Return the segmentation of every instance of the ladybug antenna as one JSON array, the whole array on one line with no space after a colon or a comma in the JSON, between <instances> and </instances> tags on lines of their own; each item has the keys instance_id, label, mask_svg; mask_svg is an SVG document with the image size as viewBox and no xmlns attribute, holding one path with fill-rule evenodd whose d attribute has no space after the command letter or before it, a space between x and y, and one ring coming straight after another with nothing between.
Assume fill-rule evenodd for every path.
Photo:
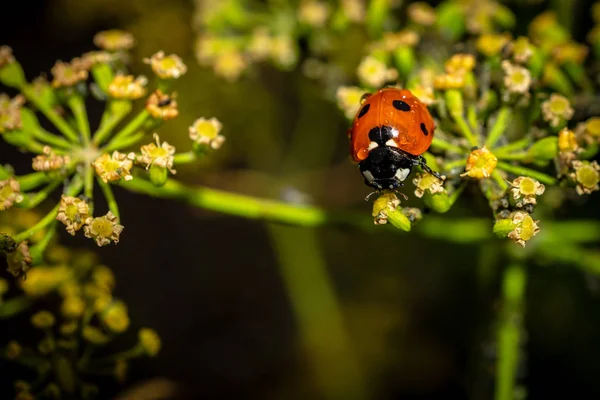
<instances>
[{"instance_id":1,"label":"ladybug antenna","mask_svg":"<svg viewBox=\"0 0 600 400\"><path fill-rule=\"evenodd\" d=\"M405 194L401 192L397 191L399 190L394 190L395 193L399 195L406 201L408 201L409 197Z\"/></svg>"},{"instance_id":2,"label":"ladybug antenna","mask_svg":"<svg viewBox=\"0 0 600 400\"><path fill-rule=\"evenodd\" d=\"M377 191L374 191L370 193L365 197L365 201L369 201L369 198L373 195L380 192Z\"/></svg>"}]
</instances>

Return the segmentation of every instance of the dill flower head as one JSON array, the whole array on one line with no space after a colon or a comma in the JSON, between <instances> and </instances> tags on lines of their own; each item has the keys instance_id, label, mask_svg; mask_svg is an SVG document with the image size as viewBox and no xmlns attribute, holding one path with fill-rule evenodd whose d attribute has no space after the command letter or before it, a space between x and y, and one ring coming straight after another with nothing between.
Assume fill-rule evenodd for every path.
<instances>
[{"instance_id":1,"label":"dill flower head","mask_svg":"<svg viewBox=\"0 0 600 400\"><path fill-rule=\"evenodd\" d=\"M55 154L50 146L44 146L42 155L39 155L33 158L32 164L32 168L37 171L54 171L62 169L66 165L68 165L70 161L70 157L67 155L63 156Z\"/></svg>"},{"instance_id":2,"label":"dill flower head","mask_svg":"<svg viewBox=\"0 0 600 400\"><path fill-rule=\"evenodd\" d=\"M134 46L135 42L133 35L125 31L121 30L113 29L115 30L110 30L98 32L94 37L93 41L95 45L104 50L109 51L119 51L130 50Z\"/></svg>"},{"instance_id":3,"label":"dill flower head","mask_svg":"<svg viewBox=\"0 0 600 400\"><path fill-rule=\"evenodd\" d=\"M189 137L195 142L201 145L207 145L214 149L219 149L225 140L225 137L219 134L222 128L222 125L220 121L214 117L207 119L203 117L196 120L189 128Z\"/></svg>"},{"instance_id":4,"label":"dill flower head","mask_svg":"<svg viewBox=\"0 0 600 400\"><path fill-rule=\"evenodd\" d=\"M412 94L416 97L423 103L428 106L432 105L436 102L435 95L433 87L421 85L417 85L411 89Z\"/></svg>"},{"instance_id":5,"label":"dill flower head","mask_svg":"<svg viewBox=\"0 0 600 400\"><path fill-rule=\"evenodd\" d=\"M475 66L476 61L474 56L470 54L462 53L457 53L450 57L444 64L445 70L448 74L456 74L463 75L473 70Z\"/></svg>"},{"instance_id":6,"label":"dill flower head","mask_svg":"<svg viewBox=\"0 0 600 400\"><path fill-rule=\"evenodd\" d=\"M442 181L434 176L428 173L420 173L413 179L413 183L416 187L416 188L414 193L416 197L421 198L427 190L430 194L441 193L446 192Z\"/></svg>"},{"instance_id":7,"label":"dill flower head","mask_svg":"<svg viewBox=\"0 0 600 400\"><path fill-rule=\"evenodd\" d=\"M113 79L108 88L108 94L115 99L120 99L135 100L144 96L146 92L147 79L142 76L136 78L132 75L116 75Z\"/></svg>"},{"instance_id":8,"label":"dill flower head","mask_svg":"<svg viewBox=\"0 0 600 400\"><path fill-rule=\"evenodd\" d=\"M270 56L274 63L278 66L285 69L289 68L295 65L298 59L298 52L295 41L293 39L290 35L280 35L272 37L271 46Z\"/></svg>"},{"instance_id":9,"label":"dill flower head","mask_svg":"<svg viewBox=\"0 0 600 400\"><path fill-rule=\"evenodd\" d=\"M397 75L397 71L394 69L388 68L386 64L373 56L367 56L362 60L357 69L357 74L360 81L370 87L377 88L381 87L388 81L396 79Z\"/></svg>"},{"instance_id":10,"label":"dill flower head","mask_svg":"<svg viewBox=\"0 0 600 400\"><path fill-rule=\"evenodd\" d=\"M397 209L400 204L400 201L397 196L393 193L387 193L380 196L374 201L372 211L372 215L374 218L374 224L379 225L386 224L388 220L388 213Z\"/></svg>"},{"instance_id":11,"label":"dill flower head","mask_svg":"<svg viewBox=\"0 0 600 400\"><path fill-rule=\"evenodd\" d=\"M397 32L385 32L382 39L378 42L377 42L371 47L374 49L378 49L380 48L386 51L390 52L394 51L400 47L414 47L419 42L420 38L418 34L412 30L407 29Z\"/></svg>"},{"instance_id":12,"label":"dill flower head","mask_svg":"<svg viewBox=\"0 0 600 400\"><path fill-rule=\"evenodd\" d=\"M86 220L90 217L89 212L89 206L86 201L75 197L62 195L56 219L64 224L68 233L75 235L76 231L82 228Z\"/></svg>"},{"instance_id":13,"label":"dill flower head","mask_svg":"<svg viewBox=\"0 0 600 400\"><path fill-rule=\"evenodd\" d=\"M570 119L573 115L574 111L568 99L560 94L553 93L550 98L542 103L542 111L543 119L549 122L552 127L557 127L560 123Z\"/></svg>"},{"instance_id":14,"label":"dill flower head","mask_svg":"<svg viewBox=\"0 0 600 400\"><path fill-rule=\"evenodd\" d=\"M575 160L572 164L573 171L570 175L573 180L577 183L576 190L579 195L590 194L594 191L600 190L599 184L600 180L600 165L595 161L592 162Z\"/></svg>"},{"instance_id":15,"label":"dill flower head","mask_svg":"<svg viewBox=\"0 0 600 400\"><path fill-rule=\"evenodd\" d=\"M113 332L120 333L124 332L129 327L130 321L126 304L119 300L115 300L103 311L98 315L106 328Z\"/></svg>"},{"instance_id":16,"label":"dill flower head","mask_svg":"<svg viewBox=\"0 0 600 400\"><path fill-rule=\"evenodd\" d=\"M82 335L85 340L93 344L103 344L109 341L108 336L103 333L100 329L91 325L85 325L82 330Z\"/></svg>"},{"instance_id":17,"label":"dill flower head","mask_svg":"<svg viewBox=\"0 0 600 400\"><path fill-rule=\"evenodd\" d=\"M488 57L492 57L499 54L506 45L510 42L511 38L510 34L506 33L502 34L484 33L477 39L476 46L478 51L482 54Z\"/></svg>"},{"instance_id":18,"label":"dill flower head","mask_svg":"<svg viewBox=\"0 0 600 400\"><path fill-rule=\"evenodd\" d=\"M96 266L92 272L92 279L95 284L99 287L108 292L110 292L115 286L115 278L113 273L111 269L104 265Z\"/></svg>"},{"instance_id":19,"label":"dill flower head","mask_svg":"<svg viewBox=\"0 0 600 400\"><path fill-rule=\"evenodd\" d=\"M433 84L434 88L439 90L462 89L465 85L465 78L463 74L451 74L445 73L447 74L442 74L435 76Z\"/></svg>"},{"instance_id":20,"label":"dill flower head","mask_svg":"<svg viewBox=\"0 0 600 400\"><path fill-rule=\"evenodd\" d=\"M261 61L267 59L271 51L272 37L267 27L259 27L254 29L251 35L249 43L246 50L248 53L250 59L256 61Z\"/></svg>"},{"instance_id":21,"label":"dill flower head","mask_svg":"<svg viewBox=\"0 0 600 400\"><path fill-rule=\"evenodd\" d=\"M592 117L585 121L585 134L590 137L596 140L600 139L600 117Z\"/></svg>"},{"instance_id":22,"label":"dill flower head","mask_svg":"<svg viewBox=\"0 0 600 400\"><path fill-rule=\"evenodd\" d=\"M582 64L587 56L589 51L587 46L572 41L565 43L561 44L553 48L552 53L553 58L559 65L566 63Z\"/></svg>"},{"instance_id":23,"label":"dill flower head","mask_svg":"<svg viewBox=\"0 0 600 400\"><path fill-rule=\"evenodd\" d=\"M151 357L156 356L160 350L161 346L161 342L160 338L157 333L153 329L149 328L141 328L138 334L140 348L144 350L145 354Z\"/></svg>"},{"instance_id":24,"label":"dill flower head","mask_svg":"<svg viewBox=\"0 0 600 400\"><path fill-rule=\"evenodd\" d=\"M476 179L482 179L490 177L496 166L498 159L493 153L484 146L484 147L471 151L467 159L466 168L465 167L466 172L460 175Z\"/></svg>"},{"instance_id":25,"label":"dill flower head","mask_svg":"<svg viewBox=\"0 0 600 400\"><path fill-rule=\"evenodd\" d=\"M517 207L522 207L527 204L531 204L535 205L537 202L536 197L544 193L545 189L545 186L533 178L521 176L517 178L510 183L512 196L516 203Z\"/></svg>"},{"instance_id":26,"label":"dill flower head","mask_svg":"<svg viewBox=\"0 0 600 400\"><path fill-rule=\"evenodd\" d=\"M232 49L218 54L215 58L213 67L215 74L230 82L236 81L246 69L248 67L248 63L244 55L240 51Z\"/></svg>"},{"instance_id":27,"label":"dill flower head","mask_svg":"<svg viewBox=\"0 0 600 400\"><path fill-rule=\"evenodd\" d=\"M317 28L321 28L325 25L330 14L330 8L328 4L324 2L317 0L303 0L300 4L297 13L299 21L306 24Z\"/></svg>"},{"instance_id":28,"label":"dill flower head","mask_svg":"<svg viewBox=\"0 0 600 400\"><path fill-rule=\"evenodd\" d=\"M364 0L342 0L341 4L343 12L348 19L349 20L356 23L364 22L366 11L365 4Z\"/></svg>"},{"instance_id":29,"label":"dill flower head","mask_svg":"<svg viewBox=\"0 0 600 400\"><path fill-rule=\"evenodd\" d=\"M525 247L526 243L527 242L540 231L538 224L539 221L534 221L530 214L525 212L518 211L513 213L508 217L511 219L514 228L508 235L508 239L509 238L523 247Z\"/></svg>"},{"instance_id":30,"label":"dill flower head","mask_svg":"<svg viewBox=\"0 0 600 400\"><path fill-rule=\"evenodd\" d=\"M408 17L414 22L420 25L426 26L430 26L434 24L437 18L436 17L435 10L428 4L424 2L414 2L409 5L407 9Z\"/></svg>"},{"instance_id":31,"label":"dill flower head","mask_svg":"<svg viewBox=\"0 0 600 400\"><path fill-rule=\"evenodd\" d=\"M31 317L31 322L34 327L41 329L46 329L51 327L55 324L56 320L53 314L48 311L44 310L36 313Z\"/></svg>"},{"instance_id":32,"label":"dill flower head","mask_svg":"<svg viewBox=\"0 0 600 400\"><path fill-rule=\"evenodd\" d=\"M512 44L512 55L515 62L522 64L526 63L533 54L533 46L530 42L528 37L524 36L519 36Z\"/></svg>"},{"instance_id":33,"label":"dill flower head","mask_svg":"<svg viewBox=\"0 0 600 400\"><path fill-rule=\"evenodd\" d=\"M176 79L187 73L187 67L179 56L173 54L166 56L164 51L159 51L149 58L145 58L144 62L150 65L154 73L159 77L163 79Z\"/></svg>"},{"instance_id":34,"label":"dill flower head","mask_svg":"<svg viewBox=\"0 0 600 400\"><path fill-rule=\"evenodd\" d=\"M141 146L141 156L137 157L137 162L144 164L146 169L149 169L151 165L156 165L163 168L167 168L172 173L176 173L173 169L174 156L175 152L175 147L167 143L165 140L161 145L158 134L154 133L153 137L156 143L152 143Z\"/></svg>"},{"instance_id":35,"label":"dill flower head","mask_svg":"<svg viewBox=\"0 0 600 400\"><path fill-rule=\"evenodd\" d=\"M118 219L110 210L106 215L94 218L90 217L85 221L84 232L86 237L94 239L99 247L112 243L118 244L120 235L124 228L124 226L118 223Z\"/></svg>"},{"instance_id":36,"label":"dill flower head","mask_svg":"<svg viewBox=\"0 0 600 400\"><path fill-rule=\"evenodd\" d=\"M81 317L85 311L86 305L85 301L81 296L75 295L65 296L61 305L61 312L64 317L72 319Z\"/></svg>"},{"instance_id":37,"label":"dill flower head","mask_svg":"<svg viewBox=\"0 0 600 400\"><path fill-rule=\"evenodd\" d=\"M178 116L179 112L177 107L176 92L171 95L163 93L160 89L156 89L148 98L145 105L145 109L155 118L165 120L173 119Z\"/></svg>"},{"instance_id":38,"label":"dill flower head","mask_svg":"<svg viewBox=\"0 0 600 400\"><path fill-rule=\"evenodd\" d=\"M104 183L117 181L122 178L127 181L133 179L131 173L131 169L133 166L133 159L135 159L134 153L125 154L114 151L112 155L104 154L94 161L92 164L97 174Z\"/></svg>"},{"instance_id":39,"label":"dill flower head","mask_svg":"<svg viewBox=\"0 0 600 400\"><path fill-rule=\"evenodd\" d=\"M66 266L51 267L41 266L36 266L29 271L27 275L27 279L21 283L21 287L25 294L32 297L39 297L47 294L59 287L59 286L72 279L72 270Z\"/></svg>"},{"instance_id":40,"label":"dill flower head","mask_svg":"<svg viewBox=\"0 0 600 400\"><path fill-rule=\"evenodd\" d=\"M13 206L14 203L19 203L23 200L23 196L20 191L20 183L14 178L12 177L5 180L0 180L0 211L5 210Z\"/></svg>"},{"instance_id":41,"label":"dill flower head","mask_svg":"<svg viewBox=\"0 0 600 400\"><path fill-rule=\"evenodd\" d=\"M88 72L86 67L85 69L85 64L80 62L80 59L75 59L70 63L66 63L61 61L57 61L51 70L53 76L52 85L54 88L69 87L73 86L80 82L85 81L88 77Z\"/></svg>"},{"instance_id":42,"label":"dill flower head","mask_svg":"<svg viewBox=\"0 0 600 400\"><path fill-rule=\"evenodd\" d=\"M24 97L22 95L18 95L11 99L7 94L2 93L0 96L0 134L23 128L22 127L21 109L25 101Z\"/></svg>"},{"instance_id":43,"label":"dill flower head","mask_svg":"<svg viewBox=\"0 0 600 400\"><path fill-rule=\"evenodd\" d=\"M502 63L502 67L505 73L504 78L504 85L509 92L519 94L524 94L528 93L532 81L531 79L531 75L528 69L517 65L512 64L509 60L504 60Z\"/></svg>"},{"instance_id":44,"label":"dill flower head","mask_svg":"<svg viewBox=\"0 0 600 400\"><path fill-rule=\"evenodd\" d=\"M336 94L337 103L339 108L344 111L345 116L349 119L354 118L360 107L362 98L365 93L364 90L359 87L355 86L342 86L337 89Z\"/></svg>"},{"instance_id":45,"label":"dill flower head","mask_svg":"<svg viewBox=\"0 0 600 400\"><path fill-rule=\"evenodd\" d=\"M567 128L563 128L558 135L558 147L560 152L572 152L577 151L579 147L576 135L573 131Z\"/></svg>"}]
</instances>

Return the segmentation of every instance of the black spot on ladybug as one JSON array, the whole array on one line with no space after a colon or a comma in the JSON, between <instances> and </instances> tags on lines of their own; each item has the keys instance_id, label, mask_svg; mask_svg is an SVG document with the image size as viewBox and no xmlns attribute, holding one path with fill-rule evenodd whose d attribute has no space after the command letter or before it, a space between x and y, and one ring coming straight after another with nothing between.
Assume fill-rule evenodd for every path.
<instances>
[{"instance_id":1,"label":"black spot on ladybug","mask_svg":"<svg viewBox=\"0 0 600 400\"><path fill-rule=\"evenodd\" d=\"M407 112L411 110L410 106L405 102L400 100L394 100L392 103L393 107L400 111L402 111Z\"/></svg>"},{"instance_id":2,"label":"black spot on ladybug","mask_svg":"<svg viewBox=\"0 0 600 400\"><path fill-rule=\"evenodd\" d=\"M424 123L420 123L420 128L424 135L427 136L429 133Z\"/></svg>"},{"instance_id":3,"label":"black spot on ladybug","mask_svg":"<svg viewBox=\"0 0 600 400\"><path fill-rule=\"evenodd\" d=\"M372 128L369 132L369 139L374 142L383 147L387 141L393 138L391 127L387 126L377 127Z\"/></svg>"},{"instance_id":4,"label":"black spot on ladybug","mask_svg":"<svg viewBox=\"0 0 600 400\"><path fill-rule=\"evenodd\" d=\"M360 118L367 114L370 108L370 104L367 104L361 109L358 115L358 118Z\"/></svg>"}]
</instances>

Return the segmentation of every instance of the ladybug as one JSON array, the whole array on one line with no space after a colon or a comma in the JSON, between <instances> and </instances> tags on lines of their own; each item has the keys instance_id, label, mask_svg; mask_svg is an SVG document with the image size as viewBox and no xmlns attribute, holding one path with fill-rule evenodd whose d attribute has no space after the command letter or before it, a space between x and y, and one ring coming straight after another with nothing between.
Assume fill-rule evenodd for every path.
<instances>
[{"instance_id":1,"label":"ladybug","mask_svg":"<svg viewBox=\"0 0 600 400\"><path fill-rule=\"evenodd\" d=\"M441 179L440 175L428 168L422 155L430 147L434 134L435 124L426 106L407 89L390 88L382 88L373 94L365 94L361 102L361 107L354 119L352 128L348 130L352 156L363 176L366 184L378 191L389 189L393 191L402 186L404 181L409 175L413 167L419 165L425 171Z\"/></svg>"}]
</instances>

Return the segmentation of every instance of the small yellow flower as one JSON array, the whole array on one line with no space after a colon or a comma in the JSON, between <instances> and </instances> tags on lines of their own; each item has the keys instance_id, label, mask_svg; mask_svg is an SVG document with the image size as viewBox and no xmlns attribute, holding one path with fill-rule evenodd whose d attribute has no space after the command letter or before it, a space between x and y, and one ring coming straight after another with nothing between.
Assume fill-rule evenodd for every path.
<instances>
[{"instance_id":1,"label":"small yellow flower","mask_svg":"<svg viewBox=\"0 0 600 400\"><path fill-rule=\"evenodd\" d=\"M61 61L57 61L51 70L53 76L52 85L54 88L69 87L73 86L80 82L85 81L88 77L88 72L82 63L78 62L79 58L70 63L66 63Z\"/></svg>"},{"instance_id":2,"label":"small yellow flower","mask_svg":"<svg viewBox=\"0 0 600 400\"><path fill-rule=\"evenodd\" d=\"M246 49L251 60L260 61L265 60L269 55L271 51L272 41L272 37L270 34L268 29L263 27L255 28L252 34L247 49Z\"/></svg>"},{"instance_id":3,"label":"small yellow flower","mask_svg":"<svg viewBox=\"0 0 600 400\"><path fill-rule=\"evenodd\" d=\"M40 297L45 295L56 289L61 285L68 281L72 278L72 272L70 268L65 266L52 267L38 266L29 271L27 275L27 279L21 283L21 286L26 295L33 297Z\"/></svg>"},{"instance_id":4,"label":"small yellow flower","mask_svg":"<svg viewBox=\"0 0 600 400\"><path fill-rule=\"evenodd\" d=\"M509 92L517 94L527 94L531 85L531 75L528 69L517 65L512 64L509 60L504 60L502 63L502 67L505 73L504 78L504 85Z\"/></svg>"},{"instance_id":5,"label":"small yellow flower","mask_svg":"<svg viewBox=\"0 0 600 400\"><path fill-rule=\"evenodd\" d=\"M385 63L372 56L367 56L362 60L357 69L357 74L360 81L370 87L377 88L382 87L386 82L394 80L397 78L397 70L387 67Z\"/></svg>"},{"instance_id":6,"label":"small yellow flower","mask_svg":"<svg viewBox=\"0 0 600 400\"><path fill-rule=\"evenodd\" d=\"M533 46L530 42L528 37L522 36L519 37L513 42L512 47L513 59L518 63L522 64L526 63L533 54Z\"/></svg>"},{"instance_id":7,"label":"small yellow flower","mask_svg":"<svg viewBox=\"0 0 600 400\"><path fill-rule=\"evenodd\" d=\"M537 204L536 197L544 193L545 189L545 186L533 178L521 176L517 178L510 184L512 187L511 191L517 207L522 207L527 204Z\"/></svg>"},{"instance_id":8,"label":"small yellow flower","mask_svg":"<svg viewBox=\"0 0 600 400\"><path fill-rule=\"evenodd\" d=\"M295 65L298 59L298 51L295 42L291 36L287 35L281 35L272 37L270 54L271 58L276 65L282 68L289 68Z\"/></svg>"},{"instance_id":9,"label":"small yellow flower","mask_svg":"<svg viewBox=\"0 0 600 400\"><path fill-rule=\"evenodd\" d=\"M104 216L94 218L90 217L85 221L84 232L86 237L94 239L99 247L112 243L118 244L120 235L124 228L124 226L119 224L118 218L110 211Z\"/></svg>"},{"instance_id":10,"label":"small yellow flower","mask_svg":"<svg viewBox=\"0 0 600 400\"><path fill-rule=\"evenodd\" d=\"M572 152L577 151L579 147L575 133L571 130L567 128L563 128L558 135L558 147L561 152Z\"/></svg>"},{"instance_id":11,"label":"small yellow flower","mask_svg":"<svg viewBox=\"0 0 600 400\"><path fill-rule=\"evenodd\" d=\"M7 265L8 265L7 270L9 272L15 277L21 276L31 268L32 260L29 250L28 243L27 241L23 241L17 246L16 250L6 255Z\"/></svg>"},{"instance_id":12,"label":"small yellow flower","mask_svg":"<svg viewBox=\"0 0 600 400\"><path fill-rule=\"evenodd\" d=\"M167 143L165 140L161 145L158 134L154 133L153 137L156 143L152 143L141 146L141 155L136 159L140 163L145 164L146 169L149 169L151 165L156 165L167 169L172 173L176 173L173 169L174 156L175 152L175 147Z\"/></svg>"},{"instance_id":13,"label":"small yellow flower","mask_svg":"<svg viewBox=\"0 0 600 400\"><path fill-rule=\"evenodd\" d=\"M574 113L574 109L572 108L568 99L560 94L553 93L550 98L542 103L542 109L543 119L549 122L552 127L557 127L561 122L570 120Z\"/></svg>"},{"instance_id":14,"label":"small yellow flower","mask_svg":"<svg viewBox=\"0 0 600 400\"><path fill-rule=\"evenodd\" d=\"M464 75L460 74L443 74L435 76L433 84L434 88L439 90L462 89L465 85L465 79Z\"/></svg>"},{"instance_id":15,"label":"small yellow flower","mask_svg":"<svg viewBox=\"0 0 600 400\"><path fill-rule=\"evenodd\" d=\"M326 23L330 13L330 9L329 5L321 1L315 0L303 0L300 5L298 9L298 20L301 22L311 26L319 28L323 27Z\"/></svg>"},{"instance_id":16,"label":"small yellow flower","mask_svg":"<svg viewBox=\"0 0 600 400\"><path fill-rule=\"evenodd\" d=\"M20 191L20 184L15 178L11 177L6 180L0 180L0 211L5 210L13 206L14 203L19 203L23 200L23 196Z\"/></svg>"},{"instance_id":17,"label":"small yellow flower","mask_svg":"<svg viewBox=\"0 0 600 400\"><path fill-rule=\"evenodd\" d=\"M372 214L374 218L374 224L379 225L386 224L388 219L388 212L396 210L399 205L400 205L400 201L397 196L393 193L387 193L382 195L374 201L373 205Z\"/></svg>"},{"instance_id":18,"label":"small yellow flower","mask_svg":"<svg viewBox=\"0 0 600 400\"><path fill-rule=\"evenodd\" d=\"M129 367L127 360L123 359L119 359L115 362L114 371L114 375L116 380L120 383L124 383L126 379Z\"/></svg>"},{"instance_id":19,"label":"small yellow flower","mask_svg":"<svg viewBox=\"0 0 600 400\"><path fill-rule=\"evenodd\" d=\"M96 327L89 325L83 326L82 334L83 338L87 341L93 344L103 344L109 341L108 336L104 334L101 330Z\"/></svg>"},{"instance_id":20,"label":"small yellow flower","mask_svg":"<svg viewBox=\"0 0 600 400\"><path fill-rule=\"evenodd\" d=\"M518 211L511 214L510 218L514 226L514 230L509 233L508 237L512 240L523 247L525 247L527 241L528 241L540 231L539 225L537 225L539 221L534 221L530 215L525 212Z\"/></svg>"},{"instance_id":21,"label":"small yellow flower","mask_svg":"<svg viewBox=\"0 0 600 400\"><path fill-rule=\"evenodd\" d=\"M18 95L11 99L8 95L2 93L0 96L0 134L23 128L22 127L21 108L25 101L24 97L22 95Z\"/></svg>"},{"instance_id":22,"label":"small yellow flower","mask_svg":"<svg viewBox=\"0 0 600 400\"><path fill-rule=\"evenodd\" d=\"M37 171L54 171L62 169L66 165L68 165L70 161L70 157L68 155L62 156L55 154L50 146L44 146L42 155L39 155L33 158L32 164L32 168Z\"/></svg>"},{"instance_id":23,"label":"small yellow flower","mask_svg":"<svg viewBox=\"0 0 600 400\"><path fill-rule=\"evenodd\" d=\"M104 265L100 265L95 267L92 273L92 278L95 284L107 292L110 292L114 288L115 284L115 278L113 273L111 269Z\"/></svg>"},{"instance_id":24,"label":"small yellow flower","mask_svg":"<svg viewBox=\"0 0 600 400\"><path fill-rule=\"evenodd\" d=\"M430 194L441 193L447 192L443 185L443 181L428 173L420 173L413 179L413 183L416 187L415 191L414 193L416 197L421 198L428 190Z\"/></svg>"},{"instance_id":25,"label":"small yellow flower","mask_svg":"<svg viewBox=\"0 0 600 400\"><path fill-rule=\"evenodd\" d=\"M511 39L510 34L506 33L505 34L501 34L485 33L480 36L476 42L476 46L479 52L488 57L492 57L500 53L504 47L509 43Z\"/></svg>"},{"instance_id":26,"label":"small yellow flower","mask_svg":"<svg viewBox=\"0 0 600 400\"><path fill-rule=\"evenodd\" d=\"M589 51L587 46L571 41L554 47L552 51L552 55L555 61L560 65L568 62L575 64L582 64L587 56Z\"/></svg>"},{"instance_id":27,"label":"small yellow flower","mask_svg":"<svg viewBox=\"0 0 600 400\"><path fill-rule=\"evenodd\" d=\"M8 46L4 45L3 45L1 46L0 47L0 68L1 68L8 64L15 62L15 59L13 55L12 48Z\"/></svg>"},{"instance_id":28,"label":"small yellow flower","mask_svg":"<svg viewBox=\"0 0 600 400\"><path fill-rule=\"evenodd\" d=\"M5 357L10 360L13 360L18 358L22 353L22 348L20 344L16 341L12 340L7 343L5 351Z\"/></svg>"},{"instance_id":29,"label":"small yellow flower","mask_svg":"<svg viewBox=\"0 0 600 400\"><path fill-rule=\"evenodd\" d=\"M31 317L31 322L34 327L41 329L46 329L52 327L55 323L55 318L53 314L48 311L44 310L36 313Z\"/></svg>"},{"instance_id":30,"label":"small yellow flower","mask_svg":"<svg viewBox=\"0 0 600 400\"><path fill-rule=\"evenodd\" d=\"M108 94L112 97L118 99L136 100L142 97L146 94L146 89L147 79L142 76L135 78L131 75L116 75L113 79L108 88Z\"/></svg>"},{"instance_id":31,"label":"small yellow flower","mask_svg":"<svg viewBox=\"0 0 600 400\"><path fill-rule=\"evenodd\" d=\"M355 86L342 86L337 89L336 96L337 102L340 109L344 111L345 116L349 119L353 119L358 111L360 107L362 98L365 93L365 91L359 87Z\"/></svg>"},{"instance_id":32,"label":"small yellow flower","mask_svg":"<svg viewBox=\"0 0 600 400\"><path fill-rule=\"evenodd\" d=\"M595 161L592 162L575 160L572 164L573 171L570 175L571 177L577 184L576 190L579 195L590 194L594 191L600 190L599 184L600 180L600 165Z\"/></svg>"},{"instance_id":33,"label":"small yellow flower","mask_svg":"<svg viewBox=\"0 0 600 400\"><path fill-rule=\"evenodd\" d=\"M0 304L2 301L2 297L9 289L9 285L7 280L3 278L0 278Z\"/></svg>"},{"instance_id":34,"label":"small yellow flower","mask_svg":"<svg viewBox=\"0 0 600 400\"><path fill-rule=\"evenodd\" d=\"M600 139L600 117L592 117L585 121L585 133L591 137L597 139L595 140Z\"/></svg>"},{"instance_id":35,"label":"small yellow flower","mask_svg":"<svg viewBox=\"0 0 600 400\"><path fill-rule=\"evenodd\" d=\"M124 154L114 151L111 156L105 153L93 162L92 165L95 169L97 174L105 183L117 181L122 178L127 181L132 180L131 169L133 165L133 159L135 159L134 153Z\"/></svg>"},{"instance_id":36,"label":"small yellow flower","mask_svg":"<svg viewBox=\"0 0 600 400\"><path fill-rule=\"evenodd\" d=\"M155 118L165 120L173 119L178 116L179 112L177 107L176 94L170 95L163 93L160 89L156 89L148 98L145 105L145 109Z\"/></svg>"},{"instance_id":37,"label":"small yellow flower","mask_svg":"<svg viewBox=\"0 0 600 400\"><path fill-rule=\"evenodd\" d=\"M78 318L82 316L85 310L86 304L84 300L79 296L68 296L63 299L61 307L61 313L67 318Z\"/></svg>"},{"instance_id":38,"label":"small yellow flower","mask_svg":"<svg viewBox=\"0 0 600 400\"><path fill-rule=\"evenodd\" d=\"M475 66L475 58L473 55L464 53L459 53L454 55L446 61L444 65L446 72L451 75L464 75L469 72L472 71Z\"/></svg>"},{"instance_id":39,"label":"small yellow flower","mask_svg":"<svg viewBox=\"0 0 600 400\"><path fill-rule=\"evenodd\" d=\"M101 320L108 329L113 332L120 333L125 331L129 326L130 321L126 305L122 301L116 300L103 311L100 315Z\"/></svg>"},{"instance_id":40,"label":"small yellow flower","mask_svg":"<svg viewBox=\"0 0 600 400\"><path fill-rule=\"evenodd\" d=\"M91 67L97 64L110 64L113 60L113 55L106 51L90 51L82 55L82 61Z\"/></svg>"},{"instance_id":41,"label":"small yellow flower","mask_svg":"<svg viewBox=\"0 0 600 400\"><path fill-rule=\"evenodd\" d=\"M61 324L59 328L60 334L68 336L74 334L77 330L79 325L77 321L74 320L69 322Z\"/></svg>"},{"instance_id":42,"label":"small yellow flower","mask_svg":"<svg viewBox=\"0 0 600 400\"><path fill-rule=\"evenodd\" d=\"M62 195L56 219L64 224L68 233L75 235L76 231L82 228L89 215L89 206L87 202L78 198L70 196Z\"/></svg>"},{"instance_id":43,"label":"small yellow flower","mask_svg":"<svg viewBox=\"0 0 600 400\"><path fill-rule=\"evenodd\" d=\"M222 128L221 122L214 117L207 119L203 117L196 120L189 128L189 137L195 142L201 145L207 145L214 149L219 149L225 140L225 137L219 134Z\"/></svg>"},{"instance_id":44,"label":"small yellow flower","mask_svg":"<svg viewBox=\"0 0 600 400\"><path fill-rule=\"evenodd\" d=\"M108 51L112 51L129 50L134 46L135 42L133 35L125 31L115 29L113 30L101 31L95 35L93 41L95 45L104 50Z\"/></svg>"},{"instance_id":45,"label":"small yellow flower","mask_svg":"<svg viewBox=\"0 0 600 400\"><path fill-rule=\"evenodd\" d=\"M421 85L417 85L411 89L412 94L416 97L423 103L428 106L433 105L436 101L434 92L433 87Z\"/></svg>"},{"instance_id":46,"label":"small yellow flower","mask_svg":"<svg viewBox=\"0 0 600 400\"><path fill-rule=\"evenodd\" d=\"M416 32L411 30L406 29L398 32L385 32L382 39L371 46L371 50L381 49L388 52L392 52L401 47L413 47L419 42L420 38Z\"/></svg>"},{"instance_id":47,"label":"small yellow flower","mask_svg":"<svg viewBox=\"0 0 600 400\"><path fill-rule=\"evenodd\" d=\"M463 177L466 176L476 179L482 179L490 177L496 166L498 159L493 153L484 146L484 147L471 151L467 159L466 168L465 167L466 172L460 175Z\"/></svg>"},{"instance_id":48,"label":"small yellow flower","mask_svg":"<svg viewBox=\"0 0 600 400\"><path fill-rule=\"evenodd\" d=\"M363 0L342 0L341 4L343 12L348 19L353 22L359 23L363 21L365 17L366 12L365 1Z\"/></svg>"},{"instance_id":49,"label":"small yellow flower","mask_svg":"<svg viewBox=\"0 0 600 400\"><path fill-rule=\"evenodd\" d=\"M176 79L187 73L187 68L180 57L174 54L167 56L165 55L164 51L159 51L149 58L145 58L144 62L150 65L154 73L159 77L163 79Z\"/></svg>"},{"instance_id":50,"label":"small yellow flower","mask_svg":"<svg viewBox=\"0 0 600 400\"><path fill-rule=\"evenodd\" d=\"M407 9L408 17L414 22L421 25L426 26L430 26L434 24L437 18L436 19L435 9L428 4L424 2L416 2L410 4Z\"/></svg>"},{"instance_id":51,"label":"small yellow flower","mask_svg":"<svg viewBox=\"0 0 600 400\"><path fill-rule=\"evenodd\" d=\"M215 74L230 82L237 80L248 66L248 63L243 54L236 50L232 50L223 52L216 56L213 67Z\"/></svg>"},{"instance_id":52,"label":"small yellow flower","mask_svg":"<svg viewBox=\"0 0 600 400\"><path fill-rule=\"evenodd\" d=\"M141 328L138 334L139 341L139 345L144 351L147 356L153 357L157 355L160 350L161 346L161 342L160 338L157 333L153 329L147 328Z\"/></svg>"}]
</instances>

